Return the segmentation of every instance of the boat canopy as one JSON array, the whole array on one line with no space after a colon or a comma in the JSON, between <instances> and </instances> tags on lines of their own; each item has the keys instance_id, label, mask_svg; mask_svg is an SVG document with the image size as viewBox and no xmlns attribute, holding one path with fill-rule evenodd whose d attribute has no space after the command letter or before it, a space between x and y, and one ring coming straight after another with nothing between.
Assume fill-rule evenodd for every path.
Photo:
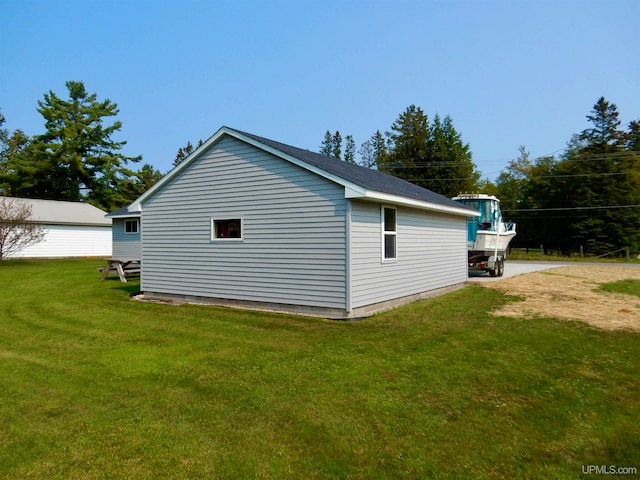
<instances>
[{"instance_id":1,"label":"boat canopy","mask_svg":"<svg viewBox=\"0 0 640 480\"><path fill-rule=\"evenodd\" d=\"M498 198L492 195L482 194L462 194L452 199L458 202L476 210L481 214L477 217L470 217L468 220L468 241L474 241L478 230L481 230L502 233L505 229L503 221Z\"/></svg>"}]
</instances>

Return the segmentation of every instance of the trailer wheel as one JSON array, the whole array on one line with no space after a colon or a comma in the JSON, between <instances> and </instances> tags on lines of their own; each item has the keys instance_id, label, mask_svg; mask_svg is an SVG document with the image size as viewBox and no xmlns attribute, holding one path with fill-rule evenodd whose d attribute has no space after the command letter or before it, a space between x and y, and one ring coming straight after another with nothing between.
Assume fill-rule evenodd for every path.
<instances>
[{"instance_id":1,"label":"trailer wheel","mask_svg":"<svg viewBox=\"0 0 640 480\"><path fill-rule=\"evenodd\" d=\"M504 273L504 260L498 260L496 268L498 277L502 277Z\"/></svg>"}]
</instances>

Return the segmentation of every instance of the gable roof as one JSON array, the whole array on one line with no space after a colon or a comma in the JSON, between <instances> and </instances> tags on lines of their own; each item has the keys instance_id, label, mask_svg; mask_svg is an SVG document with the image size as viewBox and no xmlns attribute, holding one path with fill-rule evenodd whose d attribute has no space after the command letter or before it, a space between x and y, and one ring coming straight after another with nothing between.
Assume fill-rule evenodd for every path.
<instances>
[{"instance_id":1,"label":"gable roof","mask_svg":"<svg viewBox=\"0 0 640 480\"><path fill-rule=\"evenodd\" d=\"M317 153L302 149L227 127L222 127L201 146L128 207L130 212L140 211L142 203L153 195L197 158L227 135L243 141L302 167L345 187L345 198L357 198L410 206L418 208L464 216L474 216L477 212L453 200L394 176Z\"/></svg>"},{"instance_id":2,"label":"gable roof","mask_svg":"<svg viewBox=\"0 0 640 480\"><path fill-rule=\"evenodd\" d=\"M32 213L30 219L35 223L53 225L72 225L95 226L111 226L112 220L105 218L106 212L90 204L81 202L73 202L12 197L4 197L13 199L25 203L31 207Z\"/></svg>"},{"instance_id":3,"label":"gable roof","mask_svg":"<svg viewBox=\"0 0 640 480\"><path fill-rule=\"evenodd\" d=\"M130 204L129 206L125 206L118 209L104 216L110 218L129 218L140 217L140 212L131 211L129 210Z\"/></svg>"}]
</instances>

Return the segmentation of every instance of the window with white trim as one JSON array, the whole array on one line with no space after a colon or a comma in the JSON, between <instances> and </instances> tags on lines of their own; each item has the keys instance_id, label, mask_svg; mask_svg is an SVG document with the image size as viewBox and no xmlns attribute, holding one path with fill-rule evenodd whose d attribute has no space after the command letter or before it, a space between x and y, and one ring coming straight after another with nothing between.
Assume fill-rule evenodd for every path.
<instances>
[{"instance_id":1,"label":"window with white trim","mask_svg":"<svg viewBox=\"0 0 640 480\"><path fill-rule=\"evenodd\" d=\"M382 245L383 251L383 260L391 260L397 258L397 209L388 207L382 207L382 215L383 237Z\"/></svg>"},{"instance_id":2,"label":"window with white trim","mask_svg":"<svg viewBox=\"0 0 640 480\"><path fill-rule=\"evenodd\" d=\"M235 219L212 219L211 223L212 229L212 240L242 240L242 218L237 218Z\"/></svg>"},{"instance_id":3,"label":"window with white trim","mask_svg":"<svg viewBox=\"0 0 640 480\"><path fill-rule=\"evenodd\" d=\"M135 234L139 232L139 222L136 218L136 220L125 220L125 226L124 226L126 235L127 234Z\"/></svg>"}]
</instances>

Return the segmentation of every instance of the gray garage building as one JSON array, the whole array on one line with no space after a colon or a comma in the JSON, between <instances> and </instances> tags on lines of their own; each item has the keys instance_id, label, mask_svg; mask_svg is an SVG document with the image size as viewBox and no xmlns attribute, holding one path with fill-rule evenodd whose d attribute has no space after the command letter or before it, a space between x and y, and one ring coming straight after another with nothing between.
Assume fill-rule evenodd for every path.
<instances>
[{"instance_id":1,"label":"gray garage building","mask_svg":"<svg viewBox=\"0 0 640 480\"><path fill-rule=\"evenodd\" d=\"M333 317L357 317L461 286L467 280L467 243L466 220L474 212L449 199L390 175L226 127L223 127L160 181L128 207L122 218L140 218L139 230L142 262L141 287L146 298L177 298L192 301L289 311Z\"/></svg>"}]
</instances>

